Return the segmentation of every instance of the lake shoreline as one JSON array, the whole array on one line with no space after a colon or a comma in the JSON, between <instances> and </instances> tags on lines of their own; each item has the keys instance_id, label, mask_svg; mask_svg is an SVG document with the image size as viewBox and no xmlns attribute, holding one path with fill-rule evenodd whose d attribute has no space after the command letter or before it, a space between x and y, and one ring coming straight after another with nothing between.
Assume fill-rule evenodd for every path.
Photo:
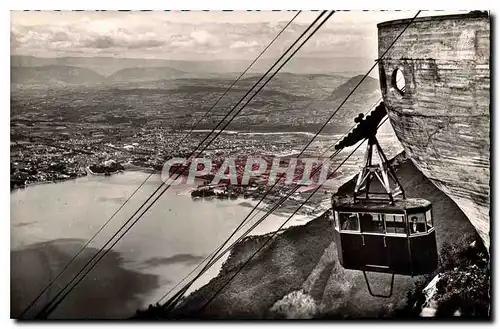
<instances>
[{"instance_id":1,"label":"lake shoreline","mask_svg":"<svg viewBox=\"0 0 500 329\"><path fill-rule=\"evenodd\" d=\"M158 299L188 272L210 251L215 249L238 225L259 200L204 200L194 201L189 194L191 186L172 186L165 195L148 213L112 251L119 254L126 269L137 272L159 276L159 286L138 296L141 305L136 305L130 316L138 309ZM129 197L137 187L148 177L148 173L131 170L127 170L119 174L106 177L88 175L75 180L52 183L44 182L13 191L11 195L11 229L10 249L18 255L34 255L22 251L31 246L66 239L82 241L81 246L97 232L102 225ZM47 282L41 279L46 277L49 267L37 266L30 275L23 274L30 261L20 258L16 270L16 283L17 287L29 286L31 291L41 291ZM153 191L161 181L158 175L154 175L141 188L137 194L120 213L125 220ZM283 217L276 213L256 228L252 233L270 232L283 221ZM90 246L100 246L104 239L118 229L121 219L116 218ZM22 308L31 296L26 296L20 287L16 293L15 300L22 301L15 309ZM56 249L51 248L55 258L62 252L71 258L78 250ZM86 306L73 304L76 309L71 312L83 318L86 314ZM85 290L75 289L78 298L87 298ZM217 271L205 273L208 280L217 275ZM105 269L110 263L105 262L99 266ZM100 316L96 309L92 309L93 315ZM47 194L51 197L50 202L45 202ZM111 306L117 311L121 304ZM204 213L204 218L200 221L200 213ZM107 308L103 308L103 317Z\"/></svg>"}]
</instances>

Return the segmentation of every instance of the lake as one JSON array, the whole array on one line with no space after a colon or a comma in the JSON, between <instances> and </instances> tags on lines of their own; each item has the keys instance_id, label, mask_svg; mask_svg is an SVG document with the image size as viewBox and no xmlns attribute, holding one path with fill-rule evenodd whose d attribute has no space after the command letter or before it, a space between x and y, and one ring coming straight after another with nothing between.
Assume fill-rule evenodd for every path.
<instances>
[{"instance_id":1,"label":"lake","mask_svg":"<svg viewBox=\"0 0 500 329\"><path fill-rule=\"evenodd\" d=\"M122 318L134 315L136 310L158 302L164 294L222 243L225 239L251 210L249 206L257 202L242 199L234 200L193 200L190 196L190 187L182 184L170 188L148 212L67 297L50 316L54 318ZM16 317L44 288L146 178L149 174L136 171L128 171L110 176L90 176L58 183L37 185L11 192L11 317ZM160 177L154 174L134 197L86 249L33 308L32 315L53 297L72 277L116 231L155 189L160 183ZM343 166L337 179L339 186L358 171L363 160L363 146ZM254 230L253 235L275 231L287 217L272 214ZM401 146L392 134L381 135L380 141L389 159L401 151ZM202 277L192 289L196 289L216 276L226 255ZM286 226L305 224L310 218L296 215ZM335 161L340 161L349 150L344 150ZM243 230L261 217L257 215Z\"/></svg>"},{"instance_id":2,"label":"lake","mask_svg":"<svg viewBox=\"0 0 500 329\"><path fill-rule=\"evenodd\" d=\"M242 199L234 200L193 200L189 195L190 187L184 185L171 187L148 212L103 259L52 313L51 318L120 318L133 315L137 309L157 302L172 287L187 274L225 239L251 210L249 205L257 202ZM109 176L90 176L58 183L36 185L11 192L11 315L15 317L31 302L146 178L149 174L132 171ZM32 315L53 297L62 287L130 216L160 183L160 177L154 174L132 199L86 249L39 301L28 314ZM287 217L271 215L255 229L253 234L261 234L275 230ZM218 273L225 256L193 288L203 285ZM288 225L295 225L307 222L306 218L296 217Z\"/></svg>"}]
</instances>

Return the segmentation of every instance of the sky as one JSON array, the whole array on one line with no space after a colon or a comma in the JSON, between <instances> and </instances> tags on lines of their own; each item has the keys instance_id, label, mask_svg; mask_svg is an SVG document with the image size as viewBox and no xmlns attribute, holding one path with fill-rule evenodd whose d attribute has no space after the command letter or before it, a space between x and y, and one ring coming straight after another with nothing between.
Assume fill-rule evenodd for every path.
<instances>
[{"instance_id":1,"label":"sky","mask_svg":"<svg viewBox=\"0 0 500 329\"><path fill-rule=\"evenodd\" d=\"M297 13L292 11L234 12L195 11L185 12L176 12L154 11L150 12L84 11L45 11L35 12L11 11L11 55L28 55L40 57L116 57L183 60L225 60L254 59L279 32ZM362 57L375 59L377 55L377 23L389 20L413 17L417 11L338 11L330 19L300 51L297 57ZM264 57L276 57L286 49L320 13L306 10L300 14L266 53ZM423 12L420 16L449 14L453 12Z\"/></svg>"}]
</instances>

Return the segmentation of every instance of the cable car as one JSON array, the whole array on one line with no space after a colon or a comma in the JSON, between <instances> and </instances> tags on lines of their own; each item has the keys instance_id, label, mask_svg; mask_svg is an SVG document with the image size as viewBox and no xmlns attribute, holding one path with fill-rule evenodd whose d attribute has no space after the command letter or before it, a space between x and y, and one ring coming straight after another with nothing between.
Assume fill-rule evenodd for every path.
<instances>
[{"instance_id":1,"label":"cable car","mask_svg":"<svg viewBox=\"0 0 500 329\"><path fill-rule=\"evenodd\" d=\"M352 145L364 138L368 138L368 143L363 167L359 175L352 195L340 197L336 196L332 197L332 207L334 226L334 237L337 247L339 262L344 268L363 271L370 294L379 297L391 297L395 274L413 276L431 273L437 268L438 260L436 239L431 202L418 198L406 198L404 191L393 169L390 165L376 137L377 128L385 114L385 107L382 101L377 108L363 120L363 114L354 120L359 125L338 145L337 149ZM379 272L392 274L390 290L388 295L373 294L365 272ZM374 154L378 153L378 164L374 160Z\"/></svg>"}]
</instances>

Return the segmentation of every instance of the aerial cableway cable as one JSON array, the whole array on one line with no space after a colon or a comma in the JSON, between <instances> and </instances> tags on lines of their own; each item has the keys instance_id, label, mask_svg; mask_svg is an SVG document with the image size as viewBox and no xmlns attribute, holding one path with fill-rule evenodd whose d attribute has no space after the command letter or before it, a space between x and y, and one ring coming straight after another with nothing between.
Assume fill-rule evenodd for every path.
<instances>
[{"instance_id":1,"label":"aerial cableway cable","mask_svg":"<svg viewBox=\"0 0 500 329\"><path fill-rule=\"evenodd\" d=\"M249 264L252 259L275 237L277 233L281 231L282 229L293 217L314 195L321 187L321 184L313 190L313 191L299 206L263 243L235 272L208 300L202 306L197 312L202 312L222 291L241 271L245 266ZM338 169L346 162L363 143L366 140L362 140L352 152L338 165L334 171L327 176L327 180L328 179L333 176ZM287 198L292 195L290 194ZM383 120L385 121L387 118Z\"/></svg>"},{"instance_id":2,"label":"aerial cableway cable","mask_svg":"<svg viewBox=\"0 0 500 329\"><path fill-rule=\"evenodd\" d=\"M298 190L299 186L296 186L288 195L284 196L255 223L249 228L235 241L214 259L208 263L202 271L185 286L182 288L171 298L161 307L167 313L173 309L182 296L187 290L194 282L198 278L206 271L218 261L222 256L228 252L237 244L241 241L257 227L264 220L274 211L278 209L286 200L291 195ZM340 153L340 150L336 150L330 157L331 160ZM312 172L312 176L319 171L319 167Z\"/></svg>"},{"instance_id":3,"label":"aerial cableway cable","mask_svg":"<svg viewBox=\"0 0 500 329\"><path fill-rule=\"evenodd\" d=\"M232 117L230 121L217 133L216 138L221 132L222 134L223 129L235 118L238 113L242 111L245 106L249 103L252 98L256 96L259 91L275 76L278 72L292 57L305 43L326 21L333 13L333 11L313 32L292 54L278 69L257 91L245 104L236 114L236 115ZM316 19L303 33L300 38L296 40L290 47L273 66L264 75L256 84L254 87L266 76L268 72L272 70L279 62L294 46L308 31L326 12L327 11L323 11ZM110 248L111 248L130 230L144 214L161 196L170 186L169 184L160 194L160 195L153 200L153 201L133 223L126 230ZM96 262L83 276L75 285L82 280L85 275L104 257L107 252L106 250L104 253ZM136 212L108 242L109 244L113 238L118 234L121 229L126 226L131 219L139 212L137 210ZM143 205L144 206L158 190L159 189L157 189L148 200L147 199ZM47 306L38 314L41 315L44 313L47 308ZM76 279L76 275L71 282L68 284L70 284ZM215 138L204 147L206 148ZM182 173L181 171L176 178L177 179ZM105 248L107 244L100 249L101 250ZM86 266L93 260L92 258L87 264ZM240 102L247 96L245 95ZM203 152L203 148L199 153ZM64 289L58 294L60 295ZM215 130L218 128L216 127L213 129ZM70 292L72 289L74 288L70 288ZM66 296L69 292L64 295ZM141 207L139 210L143 207L141 205ZM230 113L228 113L227 117ZM201 145L204 141L202 141ZM55 308L51 308L52 310ZM235 108L237 107L236 105ZM176 172L177 174L177 169ZM79 275L78 273L77 276ZM50 310L49 313L51 312Z\"/></svg>"},{"instance_id":4,"label":"aerial cableway cable","mask_svg":"<svg viewBox=\"0 0 500 329\"><path fill-rule=\"evenodd\" d=\"M397 36L389 46L375 62L369 70L363 77L350 92L341 104L337 108L332 114L329 118L322 126L313 138L306 147L310 145L314 139L320 134L333 117L346 102L355 91L368 76L371 72L378 64L399 39L421 12L420 9L416 14L404 28Z\"/></svg>"},{"instance_id":5,"label":"aerial cableway cable","mask_svg":"<svg viewBox=\"0 0 500 329\"><path fill-rule=\"evenodd\" d=\"M199 313L215 298L234 278L255 256L258 252L264 248L264 247L298 211L304 204L308 202L311 197L318 191L321 186L320 184L308 197L288 218L261 246L236 272L221 288L217 290L215 294L199 309ZM393 46L397 41L413 22L417 17L421 11L420 9L413 18L409 22L405 27L397 36L381 56L377 59L375 63L355 87L351 91L345 99L340 105L334 113L335 114L340 108L354 92L361 83L370 73L374 69L378 63ZM362 141L337 168L330 174L329 174L327 179L333 175L340 167L362 144ZM269 210L264 217L269 216L274 210ZM324 124L320 130L321 131L326 125L331 118ZM378 126L380 127L387 118ZM288 194L287 198L293 194L293 193ZM312 144L312 139L311 141L308 145ZM318 132L316 136L320 133Z\"/></svg>"},{"instance_id":6,"label":"aerial cableway cable","mask_svg":"<svg viewBox=\"0 0 500 329\"><path fill-rule=\"evenodd\" d=\"M157 303L158 305L168 295L200 267L204 263L208 260L207 264L203 267L197 275L178 292L165 303L161 308L170 308L175 304L185 291L215 263L219 259L239 241L245 237L241 236L214 261L214 259L220 251L245 224L252 221L259 212L253 214L252 218L249 218L255 210L256 210L266 197L277 185L281 181L281 177L267 190L257 204L252 208L251 212L247 215L233 231L227 239L215 250L202 261L187 275L177 284L168 291ZM338 140L321 153L320 157L322 157L334 146L354 128L358 124L354 124L351 128L346 131ZM379 98L370 108L365 115L369 113L375 106L381 102L382 98ZM310 144L310 142L300 153L297 157L298 159L302 155ZM304 107L306 108L310 106L314 101ZM333 159L334 155L330 158Z\"/></svg>"},{"instance_id":7,"label":"aerial cableway cable","mask_svg":"<svg viewBox=\"0 0 500 329\"><path fill-rule=\"evenodd\" d=\"M176 150L192 133L196 128L214 109L228 93L255 64L262 56L276 41L299 15L301 11L300 9L283 27L280 31L267 45L241 74L225 90L216 101L190 129L179 141L176 145L170 149L170 154ZM135 195L154 174L158 172L158 170L153 170L145 179L133 192L120 206L112 215L99 229L68 262L61 270L22 312L19 317L22 317L36 302L61 276L76 259L85 249L107 226L111 221Z\"/></svg>"},{"instance_id":8,"label":"aerial cableway cable","mask_svg":"<svg viewBox=\"0 0 500 329\"><path fill-rule=\"evenodd\" d=\"M106 247L118 234L148 202L165 183L162 183L134 214L126 222L108 241L101 249L73 278L37 315L37 317L47 317L64 299L74 288L107 253L138 221L170 186L169 184L139 216L123 233L97 260L69 290L65 293L60 300L56 302L56 300L62 294L64 290L68 288L85 269L97 256L101 252L106 248ZM238 103L221 121L203 141L199 145L190 156L190 157L195 153L199 146L205 142L213 131L217 130L218 127L246 97L264 78L288 53L316 23L327 11L323 11L292 45L287 50L276 62L259 80L252 88ZM227 126L257 94L279 71L295 54L326 21L334 13L332 12L320 24L291 55L271 76L243 106L217 134L216 138ZM177 179L185 171L184 167L175 179ZM213 139L204 147L206 148L215 139ZM170 176L175 175L177 171ZM203 148L200 153L204 151Z\"/></svg>"},{"instance_id":9,"label":"aerial cableway cable","mask_svg":"<svg viewBox=\"0 0 500 329\"><path fill-rule=\"evenodd\" d=\"M244 219L227 239L215 250L207 256L190 272L167 292L163 296L156 304L158 305L174 290L210 258L210 259L200 272L167 301L161 308L167 311L173 308L182 296L196 280L200 277L224 255L232 249L237 243L243 239L257 226L266 218L262 218L244 233L228 247L223 252L217 256L217 254L230 240L235 233L245 224L252 221L258 213L254 213L253 217L249 219L248 218L251 214L259 205L268 194L279 182L279 179L264 195L257 205L255 205L253 209ZM352 127L347 130L338 140L323 151L320 157L322 157L351 131L357 126L356 122ZM368 115L382 100L381 96L364 114L364 116ZM279 201L269 212L276 210L285 200L281 202ZM342 150L338 150L334 154L329 157L331 161ZM311 174L313 175L319 171L318 169Z\"/></svg>"},{"instance_id":10,"label":"aerial cableway cable","mask_svg":"<svg viewBox=\"0 0 500 329\"><path fill-rule=\"evenodd\" d=\"M365 79L376 66L378 63L387 53L411 24L417 17L421 11L418 11L416 14L405 27L397 36L389 46L379 58L375 62L375 63L363 77L358 83L350 92L344 100L332 114L330 117L323 125L320 129L310 141L299 155L300 156L305 150L314 140L326 126L329 122L342 106L346 103L349 98ZM183 293L185 293L189 287L185 286L170 299L169 300L164 307L170 309L175 306L176 302L182 297ZM243 221L235 230L222 246L215 252L211 259L213 260L218 251L220 251L223 247L243 224L250 215L258 206L265 197L265 195L259 202L252 210ZM210 261L195 278L186 285L190 286L198 278L202 275L205 269L210 266ZM273 209L268 211L264 217L264 218L274 211L277 207ZM275 186L277 182L271 188L268 192ZM290 193L289 196L285 198L287 198L292 195ZM305 202L311 198L309 197ZM360 144L356 149L359 148ZM303 206L301 205L299 209Z\"/></svg>"},{"instance_id":11,"label":"aerial cableway cable","mask_svg":"<svg viewBox=\"0 0 500 329\"><path fill-rule=\"evenodd\" d=\"M191 285L198 278L207 271L211 264L215 263L220 257L214 261L213 261L217 254L230 240L235 233L240 230L242 226L251 221L255 218L258 213L253 214L252 218L248 219L252 212L250 212L240 224L234 229L232 234L215 250L213 251L207 256L190 272L167 292L163 296L156 304L159 304L173 291L192 274L204 263L208 260L207 264L187 285ZM355 124L343 134L334 145L329 147L319 156L321 157L333 147L339 141L346 136L349 131L357 125ZM280 182L281 178L275 182L275 184L263 195L263 200L273 188ZM241 241L242 237L239 237L235 242ZM227 249L222 253L224 254L229 250ZM166 304L170 304L168 301ZM369 113L369 111L366 112Z\"/></svg>"},{"instance_id":12,"label":"aerial cableway cable","mask_svg":"<svg viewBox=\"0 0 500 329\"><path fill-rule=\"evenodd\" d=\"M297 212L319 189L321 186L320 184L310 195L294 212L271 236L236 272L201 308L199 311L202 311L222 290L226 286L231 282L238 273L242 270L245 265L249 263L252 258L261 250ZM333 114L335 114L340 108L354 92L375 67L378 63L392 47L412 23L417 17L421 13L420 9L416 14L405 27L397 36L381 56L377 59L375 63L352 90L344 100ZM360 147L362 143L359 143L358 145L344 161L341 165ZM269 216L274 210L269 210L264 217ZM334 172L340 168L340 165L335 171L328 175L328 178L332 176ZM331 118L321 127L320 131L323 129ZM308 144L309 145L312 143L312 139ZM286 198L287 198L293 194L289 194ZM318 132L316 136L320 133Z\"/></svg>"},{"instance_id":13,"label":"aerial cableway cable","mask_svg":"<svg viewBox=\"0 0 500 329\"><path fill-rule=\"evenodd\" d=\"M284 196L270 209L255 223L249 228L235 241L222 252L209 262L200 272L200 273L181 289L171 298L161 307L167 312L172 309L182 296L193 283L197 279L220 259L225 254L230 251L233 247L241 241L249 234L273 212L279 208L288 198L300 188L300 186L296 186L295 188L291 190L288 194ZM333 160L342 150L336 150L329 158L329 160ZM320 166L312 171L311 175L314 175L320 171L321 167ZM222 247L226 244L224 243Z\"/></svg>"},{"instance_id":14,"label":"aerial cableway cable","mask_svg":"<svg viewBox=\"0 0 500 329\"><path fill-rule=\"evenodd\" d=\"M257 221L249 228L243 233L230 245L222 252L219 251L230 241L228 240L224 242L213 255L211 259L199 273L187 284L182 288L171 298L161 307L167 311L167 312L174 308L177 303L185 292L190 288L192 284L220 259L236 245L240 242L268 217L271 213L278 209L286 200L288 197L283 197ZM235 232L239 230L247 220L251 213L249 213L235 231ZM340 151L335 151L331 158L332 159L340 153ZM251 222L255 216L259 213L255 213L253 217L247 222ZM298 187L292 190L292 194L298 190ZM317 173L317 171L313 171L312 174L313 175Z\"/></svg>"},{"instance_id":15,"label":"aerial cableway cable","mask_svg":"<svg viewBox=\"0 0 500 329\"><path fill-rule=\"evenodd\" d=\"M383 53L375 62L374 64L363 77L355 86L349 93L337 108L331 115L314 136L303 149L297 157L300 157L303 153L308 147L323 130L328 124L335 115L351 96L371 72L378 64L380 61L387 53L417 17L421 13L420 9L410 21L400 32L389 46ZM253 207L251 211L240 224L233 232L230 236L215 252L212 257L213 258L234 235L244 224L248 218L264 199L269 192L276 186L279 181L279 179L265 194L257 204ZM188 291L186 287L184 287L170 299L167 302L167 307L174 305L178 299L182 296L182 292ZM201 274L199 274L187 285L191 285L195 280L201 276ZM209 265L207 263L200 273L204 271Z\"/></svg>"}]
</instances>

